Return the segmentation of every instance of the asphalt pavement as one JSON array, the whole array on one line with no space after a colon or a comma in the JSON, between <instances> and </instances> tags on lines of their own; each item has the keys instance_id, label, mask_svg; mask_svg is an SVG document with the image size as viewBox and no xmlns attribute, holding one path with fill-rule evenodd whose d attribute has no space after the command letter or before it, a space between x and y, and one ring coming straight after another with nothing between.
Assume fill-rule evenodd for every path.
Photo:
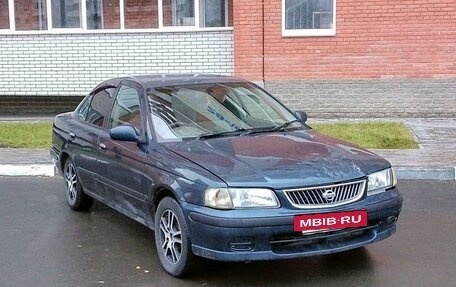
<instances>
[{"instance_id":1,"label":"asphalt pavement","mask_svg":"<svg viewBox=\"0 0 456 287\"><path fill-rule=\"evenodd\" d=\"M341 287L346 286L456 286L456 221L456 181L399 181L399 187L404 196L403 211L399 219L397 233L386 240L364 248L336 254L296 260L244 263L228 263L208 261L199 273L188 279L175 279L162 271L154 248L153 231L97 202L89 212L72 212L65 203L62 178L10 178L0 177L0 287L32 286L36 287L107 286L163 286L170 287L187 286L333 286Z\"/></svg>"}]
</instances>

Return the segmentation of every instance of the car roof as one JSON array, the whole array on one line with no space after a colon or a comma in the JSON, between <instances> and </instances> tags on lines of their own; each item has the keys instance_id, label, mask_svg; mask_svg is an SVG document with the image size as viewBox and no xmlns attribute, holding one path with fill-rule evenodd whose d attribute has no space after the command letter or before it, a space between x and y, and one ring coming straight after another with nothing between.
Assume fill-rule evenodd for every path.
<instances>
[{"instance_id":1,"label":"car roof","mask_svg":"<svg viewBox=\"0 0 456 287\"><path fill-rule=\"evenodd\" d=\"M114 78L103 82L93 89L91 93L92 94L104 87L117 87L121 81L126 80L130 80L138 83L142 85L145 89L167 86L171 86L193 84L219 83L234 82L246 82L246 80L238 78L227 76L211 74L152 74L148 75L142 75L123 77Z\"/></svg>"}]
</instances>

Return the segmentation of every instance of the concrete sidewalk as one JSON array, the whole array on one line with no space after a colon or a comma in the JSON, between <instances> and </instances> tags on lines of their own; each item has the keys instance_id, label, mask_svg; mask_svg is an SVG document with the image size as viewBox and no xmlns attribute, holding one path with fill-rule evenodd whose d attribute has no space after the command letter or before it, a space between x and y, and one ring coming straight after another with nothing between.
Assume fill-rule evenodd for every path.
<instances>
[{"instance_id":1,"label":"concrete sidewalk","mask_svg":"<svg viewBox=\"0 0 456 287\"><path fill-rule=\"evenodd\" d=\"M404 119L403 122L408 125L418 141L420 146L419 149L405 150L372 150L376 153L384 157L391 162L397 173L399 179L422 179L445 180L456 180L456 118L448 118L444 119ZM0 176L54 176L55 174L49 154L48 150L44 149L0 149ZM324 122L327 120L311 120L311 122ZM399 119L393 119L390 121L399 121ZM350 120L340 120L343 121L352 121ZM364 119L365 122L370 119Z\"/></svg>"},{"instance_id":2,"label":"concrete sidewalk","mask_svg":"<svg viewBox=\"0 0 456 287\"><path fill-rule=\"evenodd\" d=\"M456 118L448 119L409 119L404 121L409 127L414 134L419 143L419 149L403 150L372 150L376 153L389 160L396 170L399 178L408 179L425 179L448 180L456 180Z\"/></svg>"}]
</instances>

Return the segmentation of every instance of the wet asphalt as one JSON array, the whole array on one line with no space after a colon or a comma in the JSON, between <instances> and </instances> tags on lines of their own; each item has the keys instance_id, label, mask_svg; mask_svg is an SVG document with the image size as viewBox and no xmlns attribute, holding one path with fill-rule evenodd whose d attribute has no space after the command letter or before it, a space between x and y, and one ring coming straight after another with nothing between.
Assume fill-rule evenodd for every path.
<instances>
[{"instance_id":1,"label":"wet asphalt","mask_svg":"<svg viewBox=\"0 0 456 287\"><path fill-rule=\"evenodd\" d=\"M398 184L404 196L404 208L399 220L397 233L388 239L365 248L336 254L296 260L246 263L227 263L207 261L198 274L186 279L176 279L166 274L160 267L154 247L153 232L140 224L96 202L90 212L80 213L71 211L66 204L63 193L63 184L60 178L46 179L42 178L0 178L0 287L41 286L164 286L168 287L189 286L392 286L456 286L456 182L402 181Z\"/></svg>"}]
</instances>

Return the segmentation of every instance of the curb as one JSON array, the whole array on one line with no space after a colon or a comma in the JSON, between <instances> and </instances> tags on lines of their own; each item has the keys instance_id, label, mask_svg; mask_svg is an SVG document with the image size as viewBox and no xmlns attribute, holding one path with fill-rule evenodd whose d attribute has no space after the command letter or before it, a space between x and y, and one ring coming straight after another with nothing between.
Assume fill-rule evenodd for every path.
<instances>
[{"instance_id":1,"label":"curb","mask_svg":"<svg viewBox=\"0 0 456 287\"><path fill-rule=\"evenodd\" d=\"M396 166L396 167L393 166L396 173L398 179L419 180L431 180L452 181L456 181L456 167L436 168L411 167Z\"/></svg>"},{"instance_id":2,"label":"curb","mask_svg":"<svg viewBox=\"0 0 456 287\"><path fill-rule=\"evenodd\" d=\"M398 179L403 180L428 180L451 181L456 181L456 167L438 168L410 167L400 166L395 166L394 168ZM55 170L54 165L50 164L0 164L0 176L30 176L53 177L59 175Z\"/></svg>"},{"instance_id":3,"label":"curb","mask_svg":"<svg viewBox=\"0 0 456 287\"><path fill-rule=\"evenodd\" d=\"M0 176L33 176L52 177L56 175L55 169L53 164L0 164Z\"/></svg>"}]
</instances>

